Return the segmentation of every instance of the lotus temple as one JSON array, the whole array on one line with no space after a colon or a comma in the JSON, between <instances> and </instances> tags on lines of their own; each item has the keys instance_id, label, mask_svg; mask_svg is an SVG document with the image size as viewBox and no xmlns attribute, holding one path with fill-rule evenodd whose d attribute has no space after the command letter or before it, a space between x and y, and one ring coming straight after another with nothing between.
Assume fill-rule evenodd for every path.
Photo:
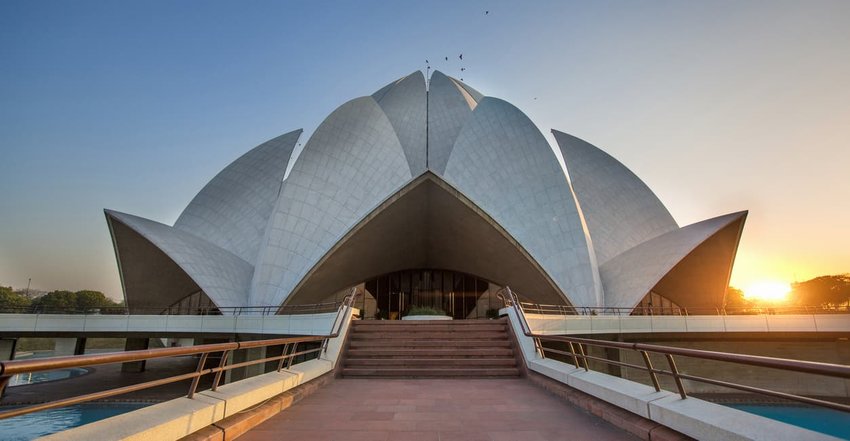
<instances>
[{"instance_id":1,"label":"lotus temple","mask_svg":"<svg viewBox=\"0 0 850 441\"><path fill-rule=\"evenodd\" d=\"M428 80L418 71L392 82L370 95L352 99L331 112L306 141L299 128L253 148L222 170L196 195L172 226L135 215L105 210L128 307L132 310L190 312L206 308L245 306L281 307L336 301L351 287L361 287L364 294L357 305L367 318L397 319L413 306L437 308L454 318L483 318L501 305L495 293L508 284L525 301L550 305L661 314L678 309L712 309L722 307L746 212L726 214L680 227L653 191L623 164L598 147L563 131L551 130L557 145L550 145L543 133L521 110L502 99L486 96L459 80L435 71ZM563 168L553 148L559 149L567 169ZM305 144L298 155L292 154L301 141Z\"/></svg>"}]
</instances>

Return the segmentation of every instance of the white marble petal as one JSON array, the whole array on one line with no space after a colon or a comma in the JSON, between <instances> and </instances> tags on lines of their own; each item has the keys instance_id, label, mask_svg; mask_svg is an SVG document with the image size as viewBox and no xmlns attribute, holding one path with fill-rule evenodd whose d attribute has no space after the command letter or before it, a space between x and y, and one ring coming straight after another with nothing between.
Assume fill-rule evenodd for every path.
<instances>
[{"instance_id":1,"label":"white marble petal","mask_svg":"<svg viewBox=\"0 0 850 441\"><path fill-rule=\"evenodd\" d=\"M117 220L142 236L166 255L184 271L218 306L240 306L247 304L247 295L253 269L249 263L229 251L192 234L164 224L129 214L106 210L106 215L113 220ZM180 299L162 299L161 304L167 304ZM154 296L161 293L145 293ZM157 274L150 274L150 277L157 277ZM123 256L118 255L120 263ZM122 240L119 236L114 240Z\"/></svg>"},{"instance_id":2,"label":"white marble petal","mask_svg":"<svg viewBox=\"0 0 850 441\"><path fill-rule=\"evenodd\" d=\"M426 170L426 102L425 79L420 71L417 71L381 89L371 96L377 101L395 130L408 162L411 174L417 176Z\"/></svg>"},{"instance_id":3,"label":"white marble petal","mask_svg":"<svg viewBox=\"0 0 850 441\"><path fill-rule=\"evenodd\" d=\"M445 171L448 160L460 132L467 120L472 115L472 110L477 104L468 92L464 95L464 90L456 81L435 70L430 79L428 97L428 168L439 175Z\"/></svg>"},{"instance_id":4,"label":"white marble petal","mask_svg":"<svg viewBox=\"0 0 850 441\"><path fill-rule=\"evenodd\" d=\"M289 159L302 131L300 129L277 137L254 148L230 164L211 180L194 198L175 222L175 227L201 237L233 253L252 264L256 261L261 241L278 194Z\"/></svg>"},{"instance_id":5,"label":"white marble petal","mask_svg":"<svg viewBox=\"0 0 850 441\"><path fill-rule=\"evenodd\" d=\"M559 131L552 130L564 158L569 174L571 183L578 200L589 229L597 259L600 265L621 253L645 241L678 228L676 222L658 198L639 178L620 162L600 149L580 139Z\"/></svg>"},{"instance_id":6,"label":"white marble petal","mask_svg":"<svg viewBox=\"0 0 850 441\"><path fill-rule=\"evenodd\" d=\"M743 223L747 212L736 212L695 223L653 238L626 251L600 266L600 272L606 296L606 306L631 308L635 306L654 286L691 252L727 226L734 223ZM736 247L738 238L734 235L732 247ZM688 306L686 302L681 302L680 306ZM727 262L730 270L732 262Z\"/></svg>"},{"instance_id":7,"label":"white marble petal","mask_svg":"<svg viewBox=\"0 0 850 441\"><path fill-rule=\"evenodd\" d=\"M411 175L407 160L394 128L384 112L372 97L361 97L343 104L322 122L306 145L285 182L271 219L258 261L251 289L250 302L254 305L281 304L306 274L345 233L384 200L410 181Z\"/></svg>"},{"instance_id":8,"label":"white marble petal","mask_svg":"<svg viewBox=\"0 0 850 441\"><path fill-rule=\"evenodd\" d=\"M487 213L527 250L558 285L573 306L597 306L602 304L601 286L587 235L566 178L551 148L535 125L518 109L506 101L486 96L479 103L459 134L448 161L444 178ZM523 293L533 298L534 293Z\"/></svg>"}]
</instances>

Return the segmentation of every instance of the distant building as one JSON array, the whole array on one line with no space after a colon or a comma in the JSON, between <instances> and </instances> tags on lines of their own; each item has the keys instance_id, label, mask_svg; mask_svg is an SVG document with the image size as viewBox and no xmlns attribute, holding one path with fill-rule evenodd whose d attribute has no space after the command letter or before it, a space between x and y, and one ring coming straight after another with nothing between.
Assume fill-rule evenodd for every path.
<instances>
[{"instance_id":1,"label":"distant building","mask_svg":"<svg viewBox=\"0 0 850 441\"><path fill-rule=\"evenodd\" d=\"M192 310L200 306L292 305L332 301L345 289L361 284L367 294L361 301L367 317L397 318L411 306L439 307L455 318L483 317L499 305L494 293L506 284L528 301L577 307L652 308L654 313L670 313L682 308L721 308L747 212L732 213L680 228L652 191L620 162L587 142L559 131L552 131L569 170L569 181L547 140L530 119L512 104L483 94L455 79L435 71L427 84L423 74L418 71L387 85L370 96L353 99L332 112L310 137L285 180L284 174L302 130L287 133L254 148L225 168L198 193L173 226L106 209L128 307L138 310Z\"/></svg>"}]
</instances>

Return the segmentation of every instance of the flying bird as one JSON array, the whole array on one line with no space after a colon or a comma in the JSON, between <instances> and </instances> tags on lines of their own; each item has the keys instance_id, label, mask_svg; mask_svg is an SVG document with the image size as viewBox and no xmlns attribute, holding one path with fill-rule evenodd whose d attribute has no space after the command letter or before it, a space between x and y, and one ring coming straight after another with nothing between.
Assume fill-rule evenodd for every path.
<instances>
[{"instance_id":1,"label":"flying bird","mask_svg":"<svg viewBox=\"0 0 850 441\"><path fill-rule=\"evenodd\" d=\"M463 60L463 56L462 52L459 56L459 59L462 60Z\"/></svg>"},{"instance_id":2,"label":"flying bird","mask_svg":"<svg viewBox=\"0 0 850 441\"><path fill-rule=\"evenodd\" d=\"M465 68L462 67L461 70L462 72L465 71Z\"/></svg>"},{"instance_id":3,"label":"flying bird","mask_svg":"<svg viewBox=\"0 0 850 441\"><path fill-rule=\"evenodd\" d=\"M448 61L448 57L446 55L445 60Z\"/></svg>"},{"instance_id":4,"label":"flying bird","mask_svg":"<svg viewBox=\"0 0 850 441\"><path fill-rule=\"evenodd\" d=\"M489 10L487 10L486 12L485 10L485 15L488 15L489 14Z\"/></svg>"}]
</instances>

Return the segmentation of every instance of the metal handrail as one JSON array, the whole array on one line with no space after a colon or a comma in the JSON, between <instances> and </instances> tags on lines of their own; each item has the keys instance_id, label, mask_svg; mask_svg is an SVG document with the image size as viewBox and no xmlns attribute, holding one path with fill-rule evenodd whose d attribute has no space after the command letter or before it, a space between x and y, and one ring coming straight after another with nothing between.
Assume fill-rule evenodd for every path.
<instances>
[{"instance_id":1,"label":"metal handrail","mask_svg":"<svg viewBox=\"0 0 850 441\"><path fill-rule=\"evenodd\" d=\"M801 373L815 374L846 379L850 379L850 366L837 364L778 358L674 347L650 344L617 342L575 337L540 334L534 333L526 320L522 305L515 294L507 286L496 294L506 305L515 311L523 334L533 340L536 352L544 359L548 351L572 358L574 366L589 371L588 359L602 363L640 370L648 373L656 391L661 391L658 374L672 376L678 391L683 400L688 396L682 379L720 386L747 392L765 395L846 412L850 412L850 405L844 404L709 378L680 373L676 365L674 356L680 356L769 368ZM588 355L584 346L630 350L640 353L644 362L644 366ZM659 369L652 366L649 353L662 355L666 360L670 370ZM566 343L569 350L563 351L543 346L542 341Z\"/></svg>"},{"instance_id":2,"label":"metal handrail","mask_svg":"<svg viewBox=\"0 0 850 441\"><path fill-rule=\"evenodd\" d=\"M229 370L278 360L277 371L291 367L296 356L327 351L328 340L338 337L355 300L358 295L356 288L352 288L351 292L342 301L329 333L325 335L282 338L250 341L200 345L188 347L154 349L109 353L55 357L39 359L0 361L0 392L5 387L11 377L17 374L118 363L136 362L160 358L194 355L201 355L195 372L182 374L141 383L18 408L0 413L0 420L43 410L51 409L110 397L172 383L191 379L192 383L187 394L187 398L192 398L196 392L201 376L215 374L212 386L213 392L219 387L222 374ZM232 352L241 349L270 347L271 346L283 346L282 355L236 363L227 364L228 355ZM206 362L210 354L220 353L221 360L216 367L207 367ZM321 342L317 348L298 351L298 344Z\"/></svg>"},{"instance_id":3,"label":"metal handrail","mask_svg":"<svg viewBox=\"0 0 850 441\"><path fill-rule=\"evenodd\" d=\"M662 315L667 316L712 315L779 315L802 314L812 315L817 314L849 314L850 310L846 309L832 309L811 305L767 307L758 307L692 308L677 306L664 307L660 306L613 307L595 306L575 306L563 304L542 304L517 300L527 313L546 315L572 315L595 316L599 315L636 316L643 316Z\"/></svg>"},{"instance_id":4,"label":"metal handrail","mask_svg":"<svg viewBox=\"0 0 850 441\"><path fill-rule=\"evenodd\" d=\"M301 305L265 306L214 306L190 308L181 310L172 310L172 308L144 308L120 306L106 306L83 309L73 308L53 308L37 306L23 307L0 307L0 314L8 313L27 314L62 314L85 315L124 315L137 314L164 315L222 315L226 316L257 315L311 314L321 312L333 312L341 306L342 302L327 302Z\"/></svg>"}]
</instances>

